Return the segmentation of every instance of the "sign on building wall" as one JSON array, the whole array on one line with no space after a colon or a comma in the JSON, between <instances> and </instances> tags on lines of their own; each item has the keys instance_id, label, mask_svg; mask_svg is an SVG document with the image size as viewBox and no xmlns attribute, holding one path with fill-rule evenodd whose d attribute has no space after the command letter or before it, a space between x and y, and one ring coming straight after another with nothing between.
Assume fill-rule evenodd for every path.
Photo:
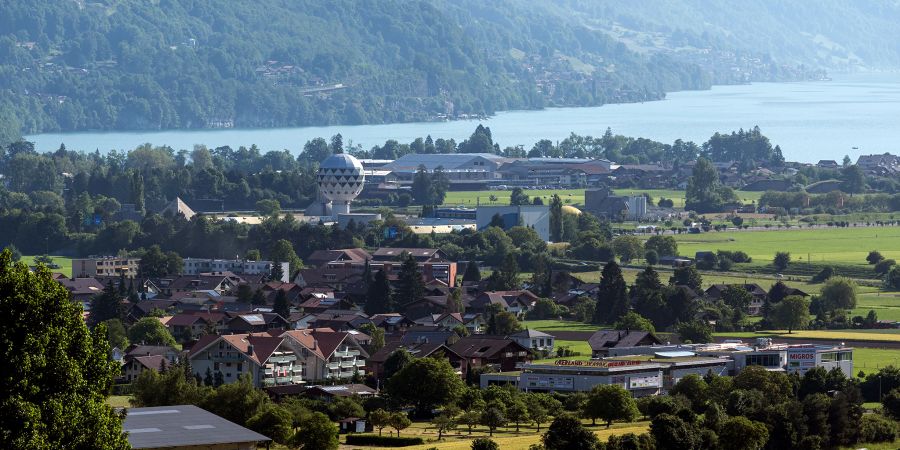
<instances>
[{"instance_id":1,"label":"sign on building wall","mask_svg":"<svg viewBox=\"0 0 900 450\"><path fill-rule=\"evenodd\" d=\"M807 348L794 348L787 351L787 371L804 372L816 366L816 353L815 349Z\"/></svg>"},{"instance_id":2,"label":"sign on building wall","mask_svg":"<svg viewBox=\"0 0 900 450\"><path fill-rule=\"evenodd\" d=\"M555 361L555 366L582 367L609 368L618 367L635 366L640 365L643 361L627 361L587 360L559 360Z\"/></svg>"}]
</instances>

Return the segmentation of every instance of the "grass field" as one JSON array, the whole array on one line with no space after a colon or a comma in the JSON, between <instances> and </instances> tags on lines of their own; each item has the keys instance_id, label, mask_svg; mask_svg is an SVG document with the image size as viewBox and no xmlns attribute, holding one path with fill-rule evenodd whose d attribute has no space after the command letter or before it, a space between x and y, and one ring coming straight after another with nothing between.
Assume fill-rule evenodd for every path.
<instances>
[{"instance_id":1,"label":"grass field","mask_svg":"<svg viewBox=\"0 0 900 450\"><path fill-rule=\"evenodd\" d=\"M449 206L475 206L481 204L509 205L511 191L487 191L454 191L448 192L443 204ZM684 207L685 192L680 190L656 189L613 189L616 195L636 196L645 193L649 194L656 203L661 197L672 199L675 207L680 208ZM584 189L564 189L562 190L525 190L524 192L531 197L540 196L548 205L550 197L554 194L558 194L565 203L575 206L584 205ZM762 192L750 192L736 191L741 201L745 203L758 202ZM489 201L492 195L496 197L496 202Z\"/></svg>"},{"instance_id":2,"label":"grass field","mask_svg":"<svg viewBox=\"0 0 900 450\"><path fill-rule=\"evenodd\" d=\"M467 450L471 448L471 441L476 438L483 437L488 437L488 429L481 427L474 428L472 435L469 435L466 427L460 427L449 434L445 434L443 441L437 442L437 432L427 423L415 422L412 426L401 433L402 436L419 436L431 442L418 446L404 447L405 449L422 450L436 448L442 450ZM491 439L498 443L499 447L504 450L527 450L531 444L539 444L541 436L546 430L548 424L544 424L539 434L533 425L522 425L519 432L515 433L515 427L504 427L497 430ZM590 421L585 421L589 429L593 430L603 443L610 435L631 433L640 434L648 431L648 422L642 422L615 424L608 430L599 425L590 427ZM340 449L355 449L366 450L384 448L380 447L349 446L343 443ZM388 433L389 428L384 430L384 434Z\"/></svg>"},{"instance_id":3,"label":"grass field","mask_svg":"<svg viewBox=\"0 0 900 450\"><path fill-rule=\"evenodd\" d=\"M72 273L72 262L71 258L64 257L60 256L50 256L55 264L59 265L61 267L54 269L49 269L53 272L57 272L62 273L70 277ZM30 266L35 265L34 258L41 255L24 256L23 254L21 261Z\"/></svg>"},{"instance_id":4,"label":"grass field","mask_svg":"<svg viewBox=\"0 0 900 450\"><path fill-rule=\"evenodd\" d=\"M755 332L735 332L715 333L715 336L724 337L744 338L769 337L777 338L814 339L828 340L838 342L844 340L863 340L877 342L900 342L900 334L892 330L880 330L875 329L871 330L794 330L792 333L788 334L787 330L771 330Z\"/></svg>"},{"instance_id":5,"label":"grass field","mask_svg":"<svg viewBox=\"0 0 900 450\"><path fill-rule=\"evenodd\" d=\"M594 324L571 321L563 320L547 319L549 320L531 320L523 321L521 326L531 329L542 331L595 331L600 328Z\"/></svg>"},{"instance_id":6,"label":"grass field","mask_svg":"<svg viewBox=\"0 0 900 450\"><path fill-rule=\"evenodd\" d=\"M779 251L791 252L792 264L801 264L809 259L815 263L835 263L867 267L865 259L870 250L879 250L885 258L900 260L900 227L861 227L857 228L802 229L760 231L735 231L677 235L679 254L693 256L697 251L734 250L744 251L753 258L755 265L770 265L775 253Z\"/></svg>"},{"instance_id":7,"label":"grass field","mask_svg":"<svg viewBox=\"0 0 900 450\"><path fill-rule=\"evenodd\" d=\"M900 321L900 293L896 292L869 292L858 295L857 307L850 314L854 316L856 315L865 316L871 310L875 311L879 320L891 320Z\"/></svg>"},{"instance_id":8,"label":"grass field","mask_svg":"<svg viewBox=\"0 0 900 450\"><path fill-rule=\"evenodd\" d=\"M107 398L107 403L114 408L127 407L131 407L129 402L130 396L126 395L114 395Z\"/></svg>"}]
</instances>

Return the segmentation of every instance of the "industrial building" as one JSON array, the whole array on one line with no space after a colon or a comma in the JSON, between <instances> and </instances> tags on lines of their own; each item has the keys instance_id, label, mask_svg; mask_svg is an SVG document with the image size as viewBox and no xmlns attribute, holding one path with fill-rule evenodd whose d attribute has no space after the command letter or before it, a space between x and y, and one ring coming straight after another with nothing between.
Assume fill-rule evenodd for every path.
<instances>
[{"instance_id":1,"label":"industrial building","mask_svg":"<svg viewBox=\"0 0 900 450\"><path fill-rule=\"evenodd\" d=\"M526 226L535 230L540 238L546 241L550 240L550 219L549 206L515 205L508 206L478 206L476 213L476 226L478 230L483 230L489 227L494 217L499 216L503 222L503 228L508 229L518 225Z\"/></svg>"},{"instance_id":2,"label":"industrial building","mask_svg":"<svg viewBox=\"0 0 900 450\"><path fill-rule=\"evenodd\" d=\"M769 339L759 339L752 345L737 341L714 344L659 345L610 348L607 358L583 360L559 360L552 363L527 363L519 366L520 371L482 375L480 383L483 388L492 384L511 384L524 391L582 392L601 384L618 384L637 397L665 393L682 378L690 374L705 375L709 373L732 376L749 366L762 366L767 370L803 374L817 366L826 370L839 369L848 377L853 377L853 349L842 345L799 345L775 344Z\"/></svg>"}]
</instances>

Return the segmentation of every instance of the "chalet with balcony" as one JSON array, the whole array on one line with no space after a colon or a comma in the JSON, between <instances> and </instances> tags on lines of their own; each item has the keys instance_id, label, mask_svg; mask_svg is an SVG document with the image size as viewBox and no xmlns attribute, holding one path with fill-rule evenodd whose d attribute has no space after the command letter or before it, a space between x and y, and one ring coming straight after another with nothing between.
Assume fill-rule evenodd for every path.
<instances>
[{"instance_id":1,"label":"chalet with balcony","mask_svg":"<svg viewBox=\"0 0 900 450\"><path fill-rule=\"evenodd\" d=\"M365 375L366 360L369 356L360 343L355 340L351 333L334 331L330 329L306 329L288 331L280 335L300 349L299 354L307 368L306 379L317 381L331 380L346 381L357 375Z\"/></svg>"},{"instance_id":2,"label":"chalet with balcony","mask_svg":"<svg viewBox=\"0 0 900 450\"><path fill-rule=\"evenodd\" d=\"M491 366L499 371L510 371L515 369L517 364L526 362L532 359L530 350L515 341L515 340L497 336L470 336L461 338L454 344L450 346L451 350L465 359L464 368L466 372L472 368Z\"/></svg>"},{"instance_id":3,"label":"chalet with balcony","mask_svg":"<svg viewBox=\"0 0 900 450\"><path fill-rule=\"evenodd\" d=\"M249 375L256 387L263 387L304 383L304 361L298 357L294 347L286 338L265 333L258 334L237 334L221 336L210 335L202 336L189 352L188 357L195 375L205 377L207 371L213 374L220 373L225 383L234 383L241 375Z\"/></svg>"}]
</instances>

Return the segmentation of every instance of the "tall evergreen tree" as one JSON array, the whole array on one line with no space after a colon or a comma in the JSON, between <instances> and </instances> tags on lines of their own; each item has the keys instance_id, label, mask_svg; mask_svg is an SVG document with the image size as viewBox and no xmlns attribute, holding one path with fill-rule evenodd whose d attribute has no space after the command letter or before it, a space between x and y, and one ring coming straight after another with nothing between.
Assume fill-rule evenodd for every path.
<instances>
[{"instance_id":1,"label":"tall evergreen tree","mask_svg":"<svg viewBox=\"0 0 900 450\"><path fill-rule=\"evenodd\" d=\"M617 263L611 261L605 265L601 274L601 280L598 289L597 305L593 319L593 323L613 323L623 316L628 311L628 300L626 291L627 287L622 274L621 269Z\"/></svg>"},{"instance_id":2,"label":"tall evergreen tree","mask_svg":"<svg viewBox=\"0 0 900 450\"><path fill-rule=\"evenodd\" d=\"M648 266L645 270L638 274L635 284L631 288L631 297L634 303L634 308L636 312L650 320L656 327L663 328L668 320L668 311L664 293L664 286L660 280L659 275L652 267Z\"/></svg>"},{"instance_id":3,"label":"tall evergreen tree","mask_svg":"<svg viewBox=\"0 0 900 450\"><path fill-rule=\"evenodd\" d=\"M124 314L124 308L121 301L122 298L114 287L110 279L107 284L102 293L92 296L90 303L90 312L89 319L91 324L97 324L112 319L121 319Z\"/></svg>"},{"instance_id":4,"label":"tall evergreen tree","mask_svg":"<svg viewBox=\"0 0 900 450\"><path fill-rule=\"evenodd\" d=\"M466 270L463 276L463 282L468 283L476 283L481 281L481 272L478 263L475 261L469 261L466 267Z\"/></svg>"},{"instance_id":5,"label":"tall evergreen tree","mask_svg":"<svg viewBox=\"0 0 900 450\"><path fill-rule=\"evenodd\" d=\"M393 296L398 306L402 307L420 299L424 296L425 291L425 287L421 271L417 262L413 256L407 253L401 256L402 264L398 273L398 278L396 282Z\"/></svg>"},{"instance_id":6,"label":"tall evergreen tree","mask_svg":"<svg viewBox=\"0 0 900 450\"><path fill-rule=\"evenodd\" d=\"M421 205L429 205L434 203L432 197L431 177L429 175L425 166L420 164L413 178L411 189L411 194L416 204Z\"/></svg>"},{"instance_id":7,"label":"tall evergreen tree","mask_svg":"<svg viewBox=\"0 0 900 450\"><path fill-rule=\"evenodd\" d=\"M515 290L520 288L519 277L519 267L514 254L508 253L504 258L498 270L494 271L489 278L488 283L488 289L498 291Z\"/></svg>"},{"instance_id":8,"label":"tall evergreen tree","mask_svg":"<svg viewBox=\"0 0 900 450\"><path fill-rule=\"evenodd\" d=\"M393 306L390 283L384 270L379 270L374 276L372 281L367 288L366 302L364 308L366 313L370 315L375 314L393 312L395 308Z\"/></svg>"},{"instance_id":9,"label":"tall evergreen tree","mask_svg":"<svg viewBox=\"0 0 900 450\"><path fill-rule=\"evenodd\" d=\"M5 363L0 378L0 447L14 449L59 448L84 449L130 449L122 427L123 415L116 413L105 401L120 370L119 365L109 359L110 349L104 324L89 331L83 322L81 307L70 300L70 293L52 278L50 271L43 267L32 273L24 263L12 264L10 251L0 252L0 316L13 319L0 328L0 359Z\"/></svg>"},{"instance_id":10,"label":"tall evergreen tree","mask_svg":"<svg viewBox=\"0 0 900 450\"><path fill-rule=\"evenodd\" d=\"M286 292L282 289L279 289L274 299L273 306L273 312L277 313L282 317L286 319L290 316L290 304L288 300Z\"/></svg>"},{"instance_id":11,"label":"tall evergreen tree","mask_svg":"<svg viewBox=\"0 0 900 450\"><path fill-rule=\"evenodd\" d=\"M559 195L555 194L551 197L549 210L550 214L549 222L550 230L550 240L554 242L558 242L562 241L563 231L563 226L562 201Z\"/></svg>"}]
</instances>

